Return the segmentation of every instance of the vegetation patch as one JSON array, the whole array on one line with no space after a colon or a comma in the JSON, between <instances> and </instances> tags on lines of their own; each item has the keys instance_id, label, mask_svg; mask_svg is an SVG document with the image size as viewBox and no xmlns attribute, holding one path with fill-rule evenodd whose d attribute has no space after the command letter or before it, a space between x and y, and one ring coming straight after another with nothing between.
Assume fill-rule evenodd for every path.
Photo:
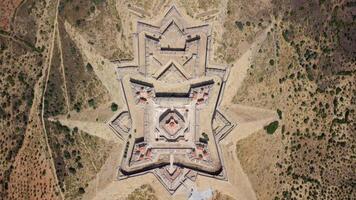
<instances>
[{"instance_id":1,"label":"vegetation patch","mask_svg":"<svg viewBox=\"0 0 356 200\"><path fill-rule=\"evenodd\" d=\"M112 103L111 105L111 109L114 113L115 112L118 110L118 105L116 103Z\"/></svg>"},{"instance_id":2,"label":"vegetation patch","mask_svg":"<svg viewBox=\"0 0 356 200\"><path fill-rule=\"evenodd\" d=\"M266 126L264 128L268 134L272 134L277 130L279 123L278 121L273 121L275 122L272 122Z\"/></svg>"},{"instance_id":3,"label":"vegetation patch","mask_svg":"<svg viewBox=\"0 0 356 200\"><path fill-rule=\"evenodd\" d=\"M66 126L61 125L59 122L52 122L46 121L46 127L48 131L48 138L50 146L52 150L52 155L54 159L57 176L59 180L59 184L67 199L76 199L81 197L85 192L88 182L93 179L100 168L104 163L108 156L108 152L112 147L111 143L109 143L96 137L91 136L75 127L72 130ZM93 157L94 152L96 153L101 152Z\"/></svg>"},{"instance_id":4,"label":"vegetation patch","mask_svg":"<svg viewBox=\"0 0 356 200\"><path fill-rule=\"evenodd\" d=\"M235 21L235 24L237 28L241 31L243 31L244 24L240 21Z\"/></svg>"},{"instance_id":5,"label":"vegetation patch","mask_svg":"<svg viewBox=\"0 0 356 200\"><path fill-rule=\"evenodd\" d=\"M135 189L132 193L128 195L127 200L155 200L159 199L155 196L155 192L151 185L145 184L143 185L142 185L138 188Z\"/></svg>"},{"instance_id":6,"label":"vegetation patch","mask_svg":"<svg viewBox=\"0 0 356 200\"><path fill-rule=\"evenodd\" d=\"M277 108L277 113L279 117L279 119L282 119L282 111L278 109Z\"/></svg>"}]
</instances>

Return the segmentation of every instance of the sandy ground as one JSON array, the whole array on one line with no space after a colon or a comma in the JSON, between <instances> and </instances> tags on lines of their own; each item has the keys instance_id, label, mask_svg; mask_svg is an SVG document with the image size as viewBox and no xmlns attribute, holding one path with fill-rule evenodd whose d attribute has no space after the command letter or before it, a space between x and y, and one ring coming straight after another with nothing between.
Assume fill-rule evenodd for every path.
<instances>
[{"instance_id":1,"label":"sandy ground","mask_svg":"<svg viewBox=\"0 0 356 200\"><path fill-rule=\"evenodd\" d=\"M229 77L233 77L234 78L229 78L227 82L225 87L225 91L230 91L225 93L224 92L224 97L221 103L221 106L227 107L228 106L232 103L233 99L241 85L246 76L248 68L250 67L251 63L251 58L254 54L254 53L260 45L266 38L267 34L271 27L271 25L265 29L255 40L253 44L250 47L233 65L233 66L230 71Z\"/></svg>"},{"instance_id":2,"label":"sandy ground","mask_svg":"<svg viewBox=\"0 0 356 200\"><path fill-rule=\"evenodd\" d=\"M78 113L77 111L73 110L72 109L69 113L71 121L72 120L83 121L102 122L106 123L116 112L113 112L111 109L111 102L107 102L109 103L102 104L95 108L87 107L89 108L83 109ZM66 116L59 116L57 117L62 118L66 117L69 114L66 114Z\"/></svg>"},{"instance_id":3,"label":"sandy ground","mask_svg":"<svg viewBox=\"0 0 356 200\"><path fill-rule=\"evenodd\" d=\"M278 115L277 115L276 111L272 111L267 109L263 109L259 108L236 104L232 104L227 108L221 109L229 116L230 116L237 125L237 126L231 133L226 136L222 142L224 144L231 141L235 141L236 142L247 137L251 134L256 132L261 129L266 125L271 122L278 119Z\"/></svg>"}]
</instances>

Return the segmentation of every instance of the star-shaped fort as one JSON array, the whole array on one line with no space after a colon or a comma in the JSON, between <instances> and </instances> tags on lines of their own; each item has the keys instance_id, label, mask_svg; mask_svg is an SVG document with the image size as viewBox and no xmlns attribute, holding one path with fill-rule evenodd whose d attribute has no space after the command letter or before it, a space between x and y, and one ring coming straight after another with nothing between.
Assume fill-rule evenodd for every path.
<instances>
[{"instance_id":1,"label":"star-shaped fort","mask_svg":"<svg viewBox=\"0 0 356 200\"><path fill-rule=\"evenodd\" d=\"M184 13L184 9L173 4L161 14L147 21L140 19L134 22L133 44L134 54L133 60L110 61L99 54L75 27L65 21L65 29L81 51L86 61L90 62L97 77L107 90L112 100L118 104L119 109L104 122L87 119L91 115L84 111L71 117L61 116L51 118L70 128L76 128L92 135L117 144L110 154L109 158L89 187L92 192L86 195L93 199L102 199L108 197L122 197L143 184L149 184L160 193L161 199L185 199L192 190L202 190L211 189L223 192L235 198L248 199L256 199L256 195L247 176L243 170L236 154L236 142L262 129L265 125L278 118L275 111L247 106L233 103L233 98L242 83L249 65L252 54L266 37L270 27L258 36L250 48L236 62L233 67L214 63L212 56L214 49L211 24L194 19Z\"/></svg>"},{"instance_id":2,"label":"star-shaped fort","mask_svg":"<svg viewBox=\"0 0 356 200\"><path fill-rule=\"evenodd\" d=\"M136 50L134 62L122 63L116 68L119 80L121 84L126 104L125 108L112 119L109 126L126 142L119 171L121 179L148 173L153 173L172 195L188 178L194 182L198 174L220 179L227 179L225 172L219 142L236 126L219 109L219 103L223 97L225 84L228 77L228 72L224 66L214 65L209 64L209 58L211 42L211 29L209 24L198 23L182 15L174 5L155 22L138 21L134 41Z\"/></svg>"}]
</instances>

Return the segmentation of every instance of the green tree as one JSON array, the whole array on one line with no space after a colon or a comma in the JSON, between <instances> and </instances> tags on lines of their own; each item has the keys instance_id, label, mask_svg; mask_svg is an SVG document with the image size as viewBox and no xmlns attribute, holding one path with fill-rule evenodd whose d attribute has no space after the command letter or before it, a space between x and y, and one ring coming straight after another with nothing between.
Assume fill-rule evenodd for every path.
<instances>
[{"instance_id":1,"label":"green tree","mask_svg":"<svg viewBox=\"0 0 356 200\"><path fill-rule=\"evenodd\" d=\"M118 110L118 105L116 103L112 103L111 105L111 109L114 113L115 112Z\"/></svg>"},{"instance_id":2,"label":"green tree","mask_svg":"<svg viewBox=\"0 0 356 200\"><path fill-rule=\"evenodd\" d=\"M278 128L279 122L277 121L273 121L275 122L272 122L263 128L267 131L268 134L273 134L276 130Z\"/></svg>"}]
</instances>

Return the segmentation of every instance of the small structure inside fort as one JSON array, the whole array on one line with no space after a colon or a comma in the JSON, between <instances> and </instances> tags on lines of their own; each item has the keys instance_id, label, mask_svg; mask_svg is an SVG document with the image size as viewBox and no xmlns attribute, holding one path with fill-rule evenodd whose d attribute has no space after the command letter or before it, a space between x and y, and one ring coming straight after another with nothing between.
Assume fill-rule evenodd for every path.
<instances>
[{"instance_id":1,"label":"small structure inside fort","mask_svg":"<svg viewBox=\"0 0 356 200\"><path fill-rule=\"evenodd\" d=\"M117 68L117 73L126 101L126 108L113 117L109 126L124 140L126 145L123 150L121 164L119 168L119 180L148 173L153 173L172 195L187 179L194 181L198 175L221 179L226 179L224 166L219 143L232 129L234 125L219 109L219 103L223 96L225 83L228 77L228 69L224 66L210 64L211 34L211 27L207 24L195 21L182 13L173 5L161 16L154 22L137 21L137 29L134 37L135 59L130 62L121 62Z\"/></svg>"}]
</instances>

